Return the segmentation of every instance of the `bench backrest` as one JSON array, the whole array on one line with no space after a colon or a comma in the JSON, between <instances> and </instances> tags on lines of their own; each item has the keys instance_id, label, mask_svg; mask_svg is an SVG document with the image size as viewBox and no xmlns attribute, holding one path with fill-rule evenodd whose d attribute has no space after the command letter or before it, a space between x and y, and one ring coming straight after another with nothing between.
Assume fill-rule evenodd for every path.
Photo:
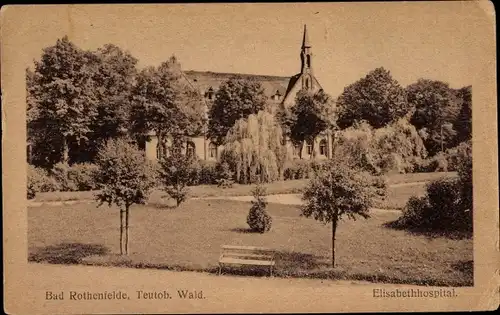
<instances>
[{"instance_id":1,"label":"bench backrest","mask_svg":"<svg viewBox=\"0 0 500 315\"><path fill-rule=\"evenodd\" d=\"M230 257L242 259L263 260L274 260L274 251L270 249L261 247L248 246L244 246L223 245L221 248L223 257Z\"/></svg>"}]
</instances>

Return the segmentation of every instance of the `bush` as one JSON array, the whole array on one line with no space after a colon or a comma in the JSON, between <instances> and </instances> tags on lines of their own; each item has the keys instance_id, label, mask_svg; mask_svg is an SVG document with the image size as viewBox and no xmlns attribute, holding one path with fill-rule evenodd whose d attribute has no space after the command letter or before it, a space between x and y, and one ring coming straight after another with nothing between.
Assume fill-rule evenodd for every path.
<instances>
[{"instance_id":1,"label":"bush","mask_svg":"<svg viewBox=\"0 0 500 315\"><path fill-rule=\"evenodd\" d=\"M75 164L70 167L68 171L68 180L72 182L76 185L77 190L81 191L90 190L94 190L97 188L96 179L99 169L97 165L89 163L82 163L78 164Z\"/></svg>"},{"instance_id":2,"label":"bush","mask_svg":"<svg viewBox=\"0 0 500 315\"><path fill-rule=\"evenodd\" d=\"M284 175L284 180L305 179L309 179L313 177L316 173L324 168L326 161L316 160L294 160L290 162L285 166Z\"/></svg>"},{"instance_id":3,"label":"bush","mask_svg":"<svg viewBox=\"0 0 500 315\"><path fill-rule=\"evenodd\" d=\"M32 165L28 165L27 180L27 195L28 199L34 199L37 192L44 192L55 191L59 189L56 180L52 177L50 177L47 171L43 168L35 167Z\"/></svg>"},{"instance_id":4,"label":"bush","mask_svg":"<svg viewBox=\"0 0 500 315\"><path fill-rule=\"evenodd\" d=\"M56 164L55 164L51 171L51 174L58 184L61 191L76 191L77 189L77 184L72 180L69 177L70 166L69 165L65 163L60 162Z\"/></svg>"},{"instance_id":5,"label":"bush","mask_svg":"<svg viewBox=\"0 0 500 315\"><path fill-rule=\"evenodd\" d=\"M441 232L465 232L471 234L473 226L472 181L472 150L470 142L461 145L459 157L456 165L459 175L458 179L442 179L431 182L427 185L426 196L419 198L412 197L407 203L402 216L396 223L400 226L407 228Z\"/></svg>"},{"instance_id":6,"label":"bush","mask_svg":"<svg viewBox=\"0 0 500 315\"><path fill-rule=\"evenodd\" d=\"M174 151L171 155L165 158L160 161L161 168L158 175L164 187L164 189L170 197L176 201L176 205L178 206L187 199L188 191L189 191L187 187L193 181L191 180L192 172L193 158L189 158L177 151Z\"/></svg>"},{"instance_id":7,"label":"bush","mask_svg":"<svg viewBox=\"0 0 500 315\"><path fill-rule=\"evenodd\" d=\"M200 167L199 184L209 185L218 183L217 182L218 175L217 168L217 164L216 162L206 161L200 161Z\"/></svg>"},{"instance_id":8,"label":"bush","mask_svg":"<svg viewBox=\"0 0 500 315\"><path fill-rule=\"evenodd\" d=\"M333 153L335 158L348 164L352 167L378 175L385 173L404 173L413 171L416 163L426 157L427 153L423 142L415 128L405 119L400 119L382 128L374 129L365 122L360 122L338 133L338 139Z\"/></svg>"},{"instance_id":9,"label":"bush","mask_svg":"<svg viewBox=\"0 0 500 315\"><path fill-rule=\"evenodd\" d=\"M216 180L218 187L227 188L229 188L233 186L234 182L234 172L231 171L230 166L228 163L224 162L217 165L217 180Z\"/></svg>"},{"instance_id":10,"label":"bush","mask_svg":"<svg viewBox=\"0 0 500 315\"><path fill-rule=\"evenodd\" d=\"M51 174L57 183L60 191L80 191L93 190L97 188L96 177L99 170L97 165L89 163L84 163L74 164L70 166L68 164L59 162L51 169Z\"/></svg>"},{"instance_id":11,"label":"bush","mask_svg":"<svg viewBox=\"0 0 500 315\"><path fill-rule=\"evenodd\" d=\"M266 213L267 202L265 198L266 192L265 188L259 184L252 191L254 198L252 201L252 206L247 217L247 223L252 231L263 233L269 231L271 228L272 222L272 218Z\"/></svg>"},{"instance_id":12,"label":"bush","mask_svg":"<svg viewBox=\"0 0 500 315\"><path fill-rule=\"evenodd\" d=\"M419 161L415 164L415 172L425 172L458 171L460 165L463 160L468 158L469 155L471 159L471 145L470 141L468 142L462 142L457 146L453 148L448 149L444 152L439 152L431 158L425 160Z\"/></svg>"}]
</instances>

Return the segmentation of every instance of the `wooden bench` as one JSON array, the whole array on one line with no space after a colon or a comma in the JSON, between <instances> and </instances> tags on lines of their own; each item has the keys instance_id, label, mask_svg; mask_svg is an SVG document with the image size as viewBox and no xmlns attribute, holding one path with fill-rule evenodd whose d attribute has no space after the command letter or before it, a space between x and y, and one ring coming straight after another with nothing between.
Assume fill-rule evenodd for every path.
<instances>
[{"instance_id":1,"label":"wooden bench","mask_svg":"<svg viewBox=\"0 0 500 315\"><path fill-rule=\"evenodd\" d=\"M266 248L249 246L238 246L223 245L221 248L221 255L219 259L219 276L221 273L223 265L242 265L265 266L269 267L270 274L272 277L273 269L275 263L274 256L274 252L271 250Z\"/></svg>"}]
</instances>

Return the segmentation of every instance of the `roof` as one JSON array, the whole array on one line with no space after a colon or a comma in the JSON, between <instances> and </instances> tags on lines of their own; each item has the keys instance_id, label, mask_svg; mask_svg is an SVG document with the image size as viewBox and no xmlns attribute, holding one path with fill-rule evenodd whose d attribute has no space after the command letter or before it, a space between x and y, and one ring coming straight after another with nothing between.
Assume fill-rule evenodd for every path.
<instances>
[{"instance_id":1,"label":"roof","mask_svg":"<svg viewBox=\"0 0 500 315\"><path fill-rule=\"evenodd\" d=\"M205 71L199 71L190 70L183 72L189 80L200 89L202 93L206 92L211 87L214 91L218 90L220 85L231 78L237 77L245 79L252 79L260 82L264 90L265 95L269 97L276 94L277 90L282 97L286 91L290 77L277 76L234 73L225 73Z\"/></svg>"},{"instance_id":2,"label":"roof","mask_svg":"<svg viewBox=\"0 0 500 315\"><path fill-rule=\"evenodd\" d=\"M311 47L309 40L309 37L308 37L306 25L304 25L304 30L303 37L302 48L309 47Z\"/></svg>"}]
</instances>

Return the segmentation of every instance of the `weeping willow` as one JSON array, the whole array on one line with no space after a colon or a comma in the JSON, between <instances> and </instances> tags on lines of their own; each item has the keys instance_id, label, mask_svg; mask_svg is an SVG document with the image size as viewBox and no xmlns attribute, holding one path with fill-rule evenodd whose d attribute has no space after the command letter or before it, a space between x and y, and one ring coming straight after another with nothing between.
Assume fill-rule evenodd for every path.
<instances>
[{"instance_id":1,"label":"weeping willow","mask_svg":"<svg viewBox=\"0 0 500 315\"><path fill-rule=\"evenodd\" d=\"M224 149L222 153L222 160L230 165L235 172L237 182L241 183L270 182L283 178L284 165L287 159L287 151L285 146L282 142L283 136L281 128L275 120L272 114L264 111L261 111L256 114L252 114L246 119L239 119L227 134Z\"/></svg>"}]
</instances>

